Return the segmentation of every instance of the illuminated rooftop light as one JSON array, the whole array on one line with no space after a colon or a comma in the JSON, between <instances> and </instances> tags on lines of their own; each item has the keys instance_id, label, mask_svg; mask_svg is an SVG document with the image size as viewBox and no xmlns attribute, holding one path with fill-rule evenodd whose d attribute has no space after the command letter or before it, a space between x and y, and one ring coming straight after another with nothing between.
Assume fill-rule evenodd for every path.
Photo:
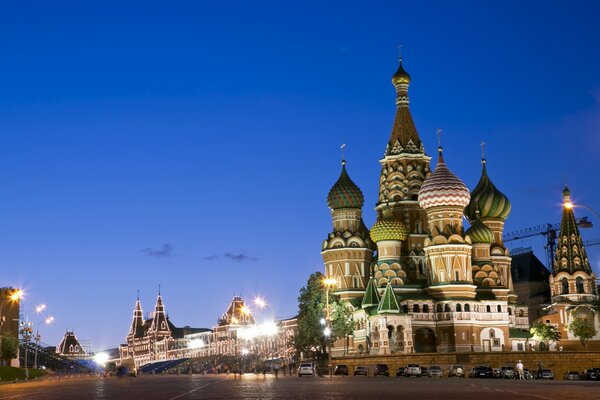
<instances>
[{"instance_id":1,"label":"illuminated rooftop light","mask_svg":"<svg viewBox=\"0 0 600 400\"><path fill-rule=\"evenodd\" d=\"M103 365L108 361L109 357L107 353L101 352L102 353L97 353L94 358L94 360L97 364L102 365Z\"/></svg>"}]
</instances>

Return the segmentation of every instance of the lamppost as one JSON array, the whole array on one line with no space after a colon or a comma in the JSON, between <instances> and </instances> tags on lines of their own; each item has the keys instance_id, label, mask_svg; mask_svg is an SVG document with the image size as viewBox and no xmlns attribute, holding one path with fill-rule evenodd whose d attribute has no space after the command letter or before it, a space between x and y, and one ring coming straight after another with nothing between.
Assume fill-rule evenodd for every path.
<instances>
[{"instance_id":1,"label":"lamppost","mask_svg":"<svg viewBox=\"0 0 600 400\"><path fill-rule=\"evenodd\" d=\"M326 290L326 318L324 332L326 339L328 347L328 367L330 378L332 375L332 365L331 342L330 337L332 332L331 329L331 319L329 301L329 291L331 287L335 286L337 281L333 278L326 278L323 280Z\"/></svg>"},{"instance_id":2,"label":"lamppost","mask_svg":"<svg viewBox=\"0 0 600 400\"><path fill-rule=\"evenodd\" d=\"M40 321L37 326L36 331L35 340L36 344L35 351L34 365L34 369L38 369L37 358L39 346L39 345L41 338L39 331L40 324L43 322L47 325L48 325L53 322L54 318L55 317L49 316L44 321Z\"/></svg>"},{"instance_id":3,"label":"lamppost","mask_svg":"<svg viewBox=\"0 0 600 400\"><path fill-rule=\"evenodd\" d=\"M24 360L25 368L25 379L27 380L29 379L28 362L28 348L29 342L31 338L33 330L32 329L32 323L28 321L21 321L20 326L21 326L20 331L21 335L24 340L25 354Z\"/></svg>"}]
</instances>

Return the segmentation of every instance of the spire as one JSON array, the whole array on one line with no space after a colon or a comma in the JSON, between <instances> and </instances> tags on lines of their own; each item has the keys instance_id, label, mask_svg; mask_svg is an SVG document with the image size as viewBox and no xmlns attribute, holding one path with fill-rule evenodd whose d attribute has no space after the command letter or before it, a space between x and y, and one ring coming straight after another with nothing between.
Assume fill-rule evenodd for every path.
<instances>
[{"instance_id":1,"label":"spire","mask_svg":"<svg viewBox=\"0 0 600 400\"><path fill-rule=\"evenodd\" d=\"M403 67L402 60L400 56L398 69L392 77L392 82L396 90L396 103L397 109L393 127L386 151L385 156L403 153L417 153L424 154L422 142L418 134L411 115L409 107L408 89L410 82L410 76Z\"/></svg>"},{"instance_id":2,"label":"spire","mask_svg":"<svg viewBox=\"0 0 600 400\"><path fill-rule=\"evenodd\" d=\"M398 301L394 292L391 284L388 283L380 303L378 307L378 314L400 314L400 307Z\"/></svg>"},{"instance_id":3,"label":"spire","mask_svg":"<svg viewBox=\"0 0 600 400\"><path fill-rule=\"evenodd\" d=\"M583 271L591 275L592 272L585 248L583 244L574 213L574 206L571 200L570 191L566 184L562 192L563 198L563 210L557 246L556 255L553 268L553 273L556 274L562 271L566 271L570 273L577 271Z\"/></svg>"},{"instance_id":4,"label":"spire","mask_svg":"<svg viewBox=\"0 0 600 400\"><path fill-rule=\"evenodd\" d=\"M365 293L361 305L362 308L374 307L379 305L381 299L377 290L375 279L371 277L368 282Z\"/></svg>"},{"instance_id":5,"label":"spire","mask_svg":"<svg viewBox=\"0 0 600 400\"><path fill-rule=\"evenodd\" d=\"M148 331L156 334L165 336L169 336L171 333L169 325L164 309L163 301L162 300L162 295L158 294L154 312L151 325Z\"/></svg>"},{"instance_id":6,"label":"spire","mask_svg":"<svg viewBox=\"0 0 600 400\"><path fill-rule=\"evenodd\" d=\"M139 290L138 290L136 302L133 314L133 318L128 337L143 337L143 326L144 322L143 317L143 312L141 307L141 303L139 297Z\"/></svg>"}]
</instances>

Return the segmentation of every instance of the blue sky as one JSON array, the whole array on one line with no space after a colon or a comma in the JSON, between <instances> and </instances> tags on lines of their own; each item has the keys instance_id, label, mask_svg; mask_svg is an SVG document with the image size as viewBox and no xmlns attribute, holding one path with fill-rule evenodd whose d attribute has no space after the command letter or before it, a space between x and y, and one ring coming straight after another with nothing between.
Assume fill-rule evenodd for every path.
<instances>
[{"instance_id":1,"label":"blue sky","mask_svg":"<svg viewBox=\"0 0 600 400\"><path fill-rule=\"evenodd\" d=\"M514 203L506 231L560 220L560 190L567 179L575 201L599 210L600 82L600 30L595 19L600 10L597 2L409 2L230 2L215 5L208 2L24 2L1 5L0 31L0 285L23 286L28 292L24 313L35 319L31 309L42 301L57 321L42 332L44 342L56 345L67 328L99 349L124 341L138 288L145 312L151 312L160 283L166 307L175 325L212 327L234 294L265 296L280 318L295 315L297 293L311 272L322 269L319 246L331 228L325 195L339 174L340 144L347 143L348 172L366 195L365 221L373 224L380 163L394 119L394 91L389 79L397 67L397 44L403 43L404 65L413 77L410 92L412 115L429 154L435 153L437 127L442 128L446 162L472 189L480 175L480 142L485 140L490 177ZM585 239L600 238L600 219L580 210L578 216L588 215L597 227L583 231ZM542 237L517 244L532 247L543 260ZM595 272L600 272L599 245L588 250Z\"/></svg>"}]
</instances>

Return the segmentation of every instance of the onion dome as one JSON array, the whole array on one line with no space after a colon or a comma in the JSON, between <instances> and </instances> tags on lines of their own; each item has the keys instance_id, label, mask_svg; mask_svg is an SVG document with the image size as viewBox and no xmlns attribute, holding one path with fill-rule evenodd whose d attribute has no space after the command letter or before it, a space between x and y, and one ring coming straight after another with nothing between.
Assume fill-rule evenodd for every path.
<instances>
[{"instance_id":1,"label":"onion dome","mask_svg":"<svg viewBox=\"0 0 600 400\"><path fill-rule=\"evenodd\" d=\"M433 172L427 177L422 185L418 195L419 206L424 209L441 206L455 206L465 208L469 203L470 197L470 193L464 182L453 173L449 169L444 161L441 147L437 148L439 153L438 162Z\"/></svg>"},{"instance_id":2,"label":"onion dome","mask_svg":"<svg viewBox=\"0 0 600 400\"><path fill-rule=\"evenodd\" d=\"M470 227L466 232L466 235L470 236L472 243L486 243L490 244L495 242L493 241L495 240L493 231L488 227L477 217L473 222Z\"/></svg>"},{"instance_id":3,"label":"onion dome","mask_svg":"<svg viewBox=\"0 0 600 400\"><path fill-rule=\"evenodd\" d=\"M508 198L500 191L496 188L487 175L486 163L485 159L482 159L482 175L477 185L471 193L471 200L465 211L465 216L471 221L475 220L478 212L480 218L484 219L489 218L495 218L506 219L511 211L511 204Z\"/></svg>"},{"instance_id":4,"label":"onion dome","mask_svg":"<svg viewBox=\"0 0 600 400\"><path fill-rule=\"evenodd\" d=\"M410 82L410 76L405 70L403 67L402 63L402 59L400 58L399 62L399 66L397 70L392 77L392 82L394 86L402 83L409 84Z\"/></svg>"},{"instance_id":5,"label":"onion dome","mask_svg":"<svg viewBox=\"0 0 600 400\"><path fill-rule=\"evenodd\" d=\"M364 197L362 192L358 186L350 179L345 167L346 162L343 159L342 164L342 171L338 179L329 192L327 199L328 205L331 209L354 208L362 208L364 201Z\"/></svg>"},{"instance_id":6,"label":"onion dome","mask_svg":"<svg viewBox=\"0 0 600 400\"><path fill-rule=\"evenodd\" d=\"M373 241L376 242L387 240L404 241L407 237L408 231L406 227L403 223L398 220L394 219L378 219L372 227L370 231L370 236Z\"/></svg>"}]
</instances>

